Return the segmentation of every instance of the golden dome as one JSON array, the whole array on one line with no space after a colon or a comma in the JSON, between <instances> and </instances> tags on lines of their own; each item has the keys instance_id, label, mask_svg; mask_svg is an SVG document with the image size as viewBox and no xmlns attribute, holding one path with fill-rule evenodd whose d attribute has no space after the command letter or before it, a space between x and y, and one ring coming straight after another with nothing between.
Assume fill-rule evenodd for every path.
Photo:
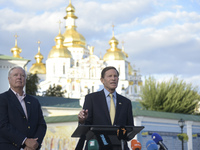
<instances>
[{"instance_id":1,"label":"golden dome","mask_svg":"<svg viewBox=\"0 0 200 150\"><path fill-rule=\"evenodd\" d=\"M82 35L75 30L75 28L70 28L72 29L67 29L63 35L64 37L64 44L69 46L78 47L85 47L86 45L86 41L83 35Z\"/></svg>"},{"instance_id":2,"label":"golden dome","mask_svg":"<svg viewBox=\"0 0 200 150\"><path fill-rule=\"evenodd\" d=\"M42 42L38 41L38 53L35 55L36 63L33 64L30 69L29 72L33 74L46 74L46 68L44 63L42 63L43 58L44 58L42 54L40 52L40 43Z\"/></svg>"},{"instance_id":3,"label":"golden dome","mask_svg":"<svg viewBox=\"0 0 200 150\"><path fill-rule=\"evenodd\" d=\"M122 51L121 49L117 48L118 42L118 40L113 36L109 42L109 43L111 46L111 48L107 50L106 54L103 56L103 60L105 61L114 60L126 60L126 56L125 55Z\"/></svg>"},{"instance_id":4,"label":"golden dome","mask_svg":"<svg viewBox=\"0 0 200 150\"><path fill-rule=\"evenodd\" d=\"M17 45L17 39L18 35L16 34L14 35L15 39L15 45L12 49L11 47L11 52L13 53L13 57L19 58L23 58L19 55L22 51L21 48L20 49Z\"/></svg>"},{"instance_id":5,"label":"golden dome","mask_svg":"<svg viewBox=\"0 0 200 150\"><path fill-rule=\"evenodd\" d=\"M63 33L64 39L64 45L68 47L81 47L85 48L86 44L86 42L85 38L81 34L76 31L76 29L75 20L79 17L75 16L75 9L73 5L71 4L71 0L68 6L67 5L66 11L67 15L63 18L66 19L66 29L64 35Z\"/></svg>"},{"instance_id":6,"label":"golden dome","mask_svg":"<svg viewBox=\"0 0 200 150\"><path fill-rule=\"evenodd\" d=\"M66 12L75 12L75 8L71 3L71 1L70 1L68 6L66 8Z\"/></svg>"},{"instance_id":7,"label":"golden dome","mask_svg":"<svg viewBox=\"0 0 200 150\"><path fill-rule=\"evenodd\" d=\"M71 18L77 19L79 17L75 16L74 12L75 14L75 7L71 4L71 0L70 0L69 4L66 8L66 12L67 14L64 18L64 19Z\"/></svg>"},{"instance_id":8,"label":"golden dome","mask_svg":"<svg viewBox=\"0 0 200 150\"><path fill-rule=\"evenodd\" d=\"M56 45L52 47L52 49L49 54L48 57L49 58L72 58L71 52L67 49L68 48L64 46L63 43L64 38L61 34L60 30L59 29L59 33L55 38Z\"/></svg>"},{"instance_id":9,"label":"golden dome","mask_svg":"<svg viewBox=\"0 0 200 150\"><path fill-rule=\"evenodd\" d=\"M30 73L35 74L46 74L46 68L44 63L34 63L31 67L29 71Z\"/></svg>"}]
</instances>

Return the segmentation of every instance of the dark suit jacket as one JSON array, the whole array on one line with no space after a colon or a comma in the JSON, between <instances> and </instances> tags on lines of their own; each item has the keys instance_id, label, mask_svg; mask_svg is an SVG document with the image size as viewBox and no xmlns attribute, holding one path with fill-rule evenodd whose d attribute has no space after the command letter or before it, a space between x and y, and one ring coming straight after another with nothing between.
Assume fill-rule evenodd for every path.
<instances>
[{"instance_id":1,"label":"dark suit jacket","mask_svg":"<svg viewBox=\"0 0 200 150\"><path fill-rule=\"evenodd\" d=\"M86 95L84 104L83 109L88 109L88 117L85 123L87 125L112 125L111 122L109 111L107 104L106 99L104 92L104 90L97 92ZM132 106L131 101L125 97L121 95L117 94L116 108L116 112L115 116L114 125L125 126L130 125L128 126L132 126L134 125L133 121ZM115 150L121 149L121 146L117 144L116 139L112 137L110 137L111 143L113 144L112 148ZM128 150L128 147L126 142L125 145L125 149ZM85 148L85 150L89 149L87 147L88 141ZM95 138L97 137L93 137L90 139Z\"/></svg>"},{"instance_id":2,"label":"dark suit jacket","mask_svg":"<svg viewBox=\"0 0 200 150\"><path fill-rule=\"evenodd\" d=\"M7 92L0 94L0 149L11 150L19 150L22 143L25 138L38 138L38 142L40 146L41 144L46 132L46 125L42 112L41 107L37 99L29 95L26 95L25 100L24 98L28 116L28 120L26 119L25 114L21 105L15 94L9 89Z\"/></svg>"},{"instance_id":3,"label":"dark suit jacket","mask_svg":"<svg viewBox=\"0 0 200 150\"><path fill-rule=\"evenodd\" d=\"M88 117L85 124L90 125L111 125L111 121L107 104L105 95L103 90L98 92L97 92L86 95L84 104L83 109L88 109ZM133 122L133 118L131 101L125 97L121 95L117 94L116 111L114 123L114 125L118 125L122 126L129 125L131 126L134 125Z\"/></svg>"}]
</instances>

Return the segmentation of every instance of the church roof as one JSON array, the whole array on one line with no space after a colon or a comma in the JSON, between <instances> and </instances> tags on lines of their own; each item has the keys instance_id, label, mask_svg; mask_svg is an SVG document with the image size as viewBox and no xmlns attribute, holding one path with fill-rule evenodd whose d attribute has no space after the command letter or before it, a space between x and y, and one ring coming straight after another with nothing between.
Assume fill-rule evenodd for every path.
<instances>
[{"instance_id":1,"label":"church roof","mask_svg":"<svg viewBox=\"0 0 200 150\"><path fill-rule=\"evenodd\" d=\"M188 121L193 121L200 122L200 118L199 115L192 115L186 114L176 113L166 112L154 111L146 110L142 110L142 107L139 102L132 102L133 117L134 116L143 116L157 118L172 119L179 120L181 118Z\"/></svg>"},{"instance_id":2,"label":"church roof","mask_svg":"<svg viewBox=\"0 0 200 150\"><path fill-rule=\"evenodd\" d=\"M47 97L37 96L33 96L37 98L40 103L42 107L59 107L74 108L81 108L81 106L79 104L79 99L66 98L60 97Z\"/></svg>"},{"instance_id":3,"label":"church roof","mask_svg":"<svg viewBox=\"0 0 200 150\"><path fill-rule=\"evenodd\" d=\"M47 124L48 123L54 123L69 122L78 122L78 118L77 115L71 115L69 116L58 116L44 117L44 118Z\"/></svg>"},{"instance_id":4,"label":"church roof","mask_svg":"<svg viewBox=\"0 0 200 150\"><path fill-rule=\"evenodd\" d=\"M9 56L1 54L0 55L0 59L4 60L2 59L7 60L19 60L22 61L20 60L26 61L30 61L30 60L22 58L12 57L14 56Z\"/></svg>"}]
</instances>

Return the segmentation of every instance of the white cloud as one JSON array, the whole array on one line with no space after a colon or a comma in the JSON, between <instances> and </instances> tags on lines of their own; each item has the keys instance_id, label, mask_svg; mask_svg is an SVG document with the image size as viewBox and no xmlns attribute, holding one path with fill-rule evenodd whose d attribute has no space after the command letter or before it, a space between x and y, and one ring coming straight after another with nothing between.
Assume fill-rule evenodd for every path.
<instances>
[{"instance_id":1,"label":"white cloud","mask_svg":"<svg viewBox=\"0 0 200 150\"><path fill-rule=\"evenodd\" d=\"M191 22L200 22L200 15L195 12L178 11L177 12L165 11L163 12L161 12L153 16L143 20L141 23L143 25L162 25L166 26L170 24L175 24Z\"/></svg>"},{"instance_id":2,"label":"white cloud","mask_svg":"<svg viewBox=\"0 0 200 150\"><path fill-rule=\"evenodd\" d=\"M198 79L200 65L200 61L198 56L200 48L200 10L195 9L198 1L186 2L179 0L168 0L164 1L156 0L122 0L103 1L97 0L72 0L72 3L76 10L75 15L79 18L76 21L77 29L86 39L89 45L95 46L94 52L97 56L101 53L102 57L110 47L108 43L112 36L112 29L111 25L115 23L115 35L119 42L118 48L121 48L121 40L125 41L125 51L129 56L128 60L138 68L140 68L142 75L155 74L165 74L168 76L176 74L181 75L183 78L187 78L193 82ZM69 1L60 0L56 1L50 0L41 0L37 1L29 0L19 0L15 1L10 0L6 1L0 1L1 5L0 12L2 14L0 22L0 32L1 30L0 40L4 43L0 48L0 53L11 55L10 50L14 45L14 34L19 32L19 45L22 50L21 56L32 60L30 65L35 62L34 57L37 52L37 46L36 42L39 38L42 42L41 47L41 51L45 58L43 61L44 62L52 46L55 45L54 39L58 32L58 20L63 21L61 31L64 32L65 21L63 18L66 14L65 8L68 6Z\"/></svg>"},{"instance_id":3,"label":"white cloud","mask_svg":"<svg viewBox=\"0 0 200 150\"><path fill-rule=\"evenodd\" d=\"M13 7L15 10L25 12L32 12L41 11L43 12L49 10L54 10L59 9L62 5L60 4L64 4L66 5L69 3L64 0L57 0L55 3L55 0L36 0L38 1L30 0L6 0L6 3L9 4L8 7Z\"/></svg>"}]
</instances>

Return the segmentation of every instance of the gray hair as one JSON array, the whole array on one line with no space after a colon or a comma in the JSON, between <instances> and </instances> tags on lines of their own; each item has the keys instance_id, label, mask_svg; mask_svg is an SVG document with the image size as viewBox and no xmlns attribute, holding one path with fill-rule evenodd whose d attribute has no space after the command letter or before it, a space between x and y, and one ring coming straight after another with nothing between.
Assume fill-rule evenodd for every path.
<instances>
[{"instance_id":1,"label":"gray hair","mask_svg":"<svg viewBox=\"0 0 200 150\"><path fill-rule=\"evenodd\" d=\"M24 70L25 69L19 66L15 66L11 68L8 73L8 77L10 77L11 74L14 69L20 69L24 71L25 77L26 79L26 71Z\"/></svg>"}]
</instances>

